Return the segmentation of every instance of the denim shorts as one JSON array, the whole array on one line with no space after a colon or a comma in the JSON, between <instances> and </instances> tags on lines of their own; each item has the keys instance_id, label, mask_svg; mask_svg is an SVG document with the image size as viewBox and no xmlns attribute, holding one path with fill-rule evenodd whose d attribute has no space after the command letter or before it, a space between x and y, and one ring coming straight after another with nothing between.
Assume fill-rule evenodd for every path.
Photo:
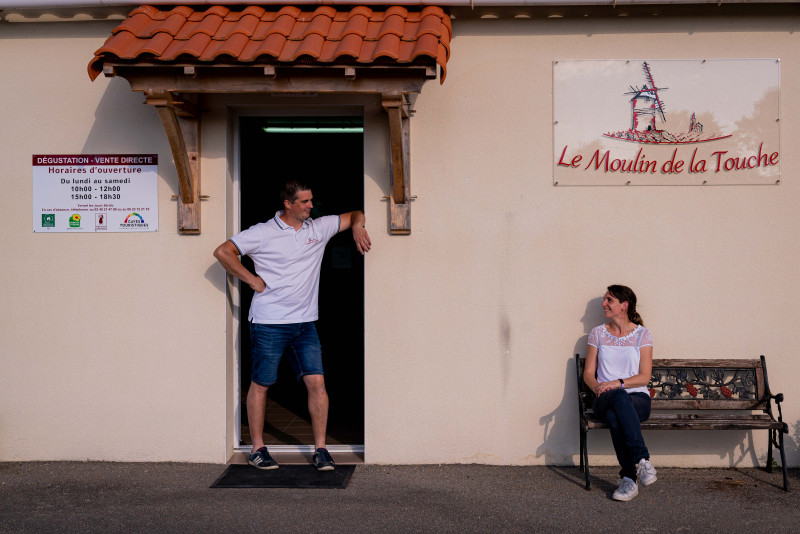
<instances>
[{"instance_id":1,"label":"denim shorts","mask_svg":"<svg viewBox=\"0 0 800 534\"><path fill-rule=\"evenodd\" d=\"M298 380L307 375L323 375L321 347L314 322L283 324L261 324L250 322L250 334L252 365L252 381L263 386L272 386L277 381L278 367L281 357L285 353L293 369Z\"/></svg>"}]
</instances>

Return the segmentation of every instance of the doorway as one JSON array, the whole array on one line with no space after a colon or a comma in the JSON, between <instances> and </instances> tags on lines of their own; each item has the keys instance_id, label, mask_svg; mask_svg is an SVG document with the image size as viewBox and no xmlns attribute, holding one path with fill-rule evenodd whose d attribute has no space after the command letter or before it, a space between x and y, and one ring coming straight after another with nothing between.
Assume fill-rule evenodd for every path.
<instances>
[{"instance_id":1,"label":"doorway","mask_svg":"<svg viewBox=\"0 0 800 534\"><path fill-rule=\"evenodd\" d=\"M310 185L314 197L312 218L363 209L364 149L363 116L243 116L239 118L240 222L242 229L270 219L283 207L277 193L289 178ZM326 384L330 401L327 442L328 446L364 444L364 259L358 252L349 231L336 235L328 244L322 261L317 329L322 347ZM280 365L277 383L269 389L264 436L266 445L313 445L305 386L296 380L289 364L283 359ZM240 284L241 300L240 326L241 446L251 445L245 399L250 382L251 368L248 317L252 291L246 284ZM245 256L242 262L252 270L252 262Z\"/></svg>"}]
</instances>

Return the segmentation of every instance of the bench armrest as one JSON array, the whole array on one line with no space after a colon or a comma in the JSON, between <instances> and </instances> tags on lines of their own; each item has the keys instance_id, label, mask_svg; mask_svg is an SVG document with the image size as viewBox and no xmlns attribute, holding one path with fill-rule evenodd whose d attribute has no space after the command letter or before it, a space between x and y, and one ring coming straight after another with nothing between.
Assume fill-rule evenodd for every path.
<instances>
[{"instance_id":1,"label":"bench armrest","mask_svg":"<svg viewBox=\"0 0 800 534\"><path fill-rule=\"evenodd\" d=\"M766 411L770 416L774 417L772 412L771 401L774 400L778 413L777 421L782 422L782 412L780 403L784 401L784 396L782 393L772 394L769 385L765 357L766 356L762 355L760 357L764 379L765 393L769 400ZM784 423L784 433L788 433L788 425Z\"/></svg>"},{"instance_id":2,"label":"bench armrest","mask_svg":"<svg viewBox=\"0 0 800 534\"><path fill-rule=\"evenodd\" d=\"M769 394L770 399L774 400L776 408L778 413L777 417L777 421L783 423L782 416L781 402L784 400L784 396L781 392L775 395ZM785 422L783 425L783 432L788 434L788 426ZM769 408L769 414L775 416L770 412L773 412Z\"/></svg>"},{"instance_id":3,"label":"bench armrest","mask_svg":"<svg viewBox=\"0 0 800 534\"><path fill-rule=\"evenodd\" d=\"M577 378L578 407L581 420L587 420L587 414L592 408L592 403L594 399L594 394L585 387L583 380L583 367L581 364L581 358L579 354L575 354L575 359Z\"/></svg>"}]
</instances>

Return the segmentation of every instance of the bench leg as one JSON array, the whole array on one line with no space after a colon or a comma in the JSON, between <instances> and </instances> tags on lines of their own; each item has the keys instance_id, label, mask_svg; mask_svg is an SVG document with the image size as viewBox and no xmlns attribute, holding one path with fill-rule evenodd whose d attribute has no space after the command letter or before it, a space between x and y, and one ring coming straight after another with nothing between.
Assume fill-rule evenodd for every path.
<instances>
[{"instance_id":1,"label":"bench leg","mask_svg":"<svg viewBox=\"0 0 800 534\"><path fill-rule=\"evenodd\" d=\"M580 457L581 469L584 473L585 483L585 490L591 490L589 474L588 454L587 433L581 429L581 446Z\"/></svg>"},{"instance_id":2,"label":"bench leg","mask_svg":"<svg viewBox=\"0 0 800 534\"><path fill-rule=\"evenodd\" d=\"M772 472L773 454L772 449L774 443L777 447L777 442L775 438L775 430L768 430L768 453L766 467L766 471L770 473Z\"/></svg>"},{"instance_id":3,"label":"bench leg","mask_svg":"<svg viewBox=\"0 0 800 534\"><path fill-rule=\"evenodd\" d=\"M785 457L784 446L783 431L778 431L779 445L783 475L783 483L784 481L783 489L788 492L789 488L787 467Z\"/></svg>"},{"instance_id":4,"label":"bench leg","mask_svg":"<svg viewBox=\"0 0 800 534\"><path fill-rule=\"evenodd\" d=\"M778 449L780 454L783 479L783 487L784 491L788 491L789 486L788 481L788 475L785 457L784 441L783 437L784 431L788 432L788 428L784 424L785 428L782 430L778 430L772 429L768 431L769 441L769 445L766 470L771 473L772 471L773 457L772 450L773 446Z\"/></svg>"}]
</instances>

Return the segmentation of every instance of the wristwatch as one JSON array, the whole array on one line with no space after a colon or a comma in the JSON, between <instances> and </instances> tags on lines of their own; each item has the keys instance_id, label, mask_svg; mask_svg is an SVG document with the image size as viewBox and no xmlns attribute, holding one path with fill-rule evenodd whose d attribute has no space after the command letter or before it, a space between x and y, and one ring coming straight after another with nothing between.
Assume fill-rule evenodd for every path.
<instances>
[{"instance_id":1,"label":"wristwatch","mask_svg":"<svg viewBox=\"0 0 800 534\"><path fill-rule=\"evenodd\" d=\"M625 387L624 382L621 378L620 380L619 378L621 385L620 387L624 389Z\"/></svg>"}]
</instances>

